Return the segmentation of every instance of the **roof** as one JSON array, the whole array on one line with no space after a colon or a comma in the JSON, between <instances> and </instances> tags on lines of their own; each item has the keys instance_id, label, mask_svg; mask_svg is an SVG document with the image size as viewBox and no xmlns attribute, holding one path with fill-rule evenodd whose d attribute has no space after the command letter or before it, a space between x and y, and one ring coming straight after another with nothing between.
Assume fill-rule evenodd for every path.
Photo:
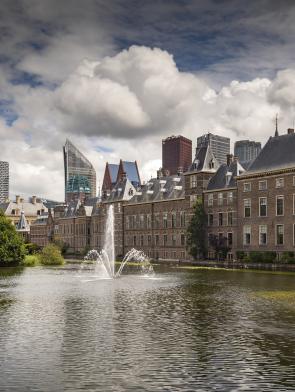
<instances>
[{"instance_id":1,"label":"roof","mask_svg":"<svg viewBox=\"0 0 295 392\"><path fill-rule=\"evenodd\" d=\"M107 202L107 203L119 201L126 201L131 199L136 192L136 190L134 186L131 182L129 178L126 177L116 183L115 187L111 190L110 194L105 198L104 198L103 202Z\"/></svg>"},{"instance_id":2,"label":"roof","mask_svg":"<svg viewBox=\"0 0 295 392\"><path fill-rule=\"evenodd\" d=\"M116 183L118 173L119 165L117 164L108 164L109 172L111 178L111 182L114 183Z\"/></svg>"},{"instance_id":3,"label":"roof","mask_svg":"<svg viewBox=\"0 0 295 392\"><path fill-rule=\"evenodd\" d=\"M190 172L194 172L207 171L215 172L219 166L219 164L212 151L210 145L200 147L196 149L196 155L192 164L188 171Z\"/></svg>"},{"instance_id":4,"label":"roof","mask_svg":"<svg viewBox=\"0 0 295 392\"><path fill-rule=\"evenodd\" d=\"M295 167L295 133L291 134L285 134L280 136L270 137L266 144L262 149L260 153L251 165L249 169L245 175L251 174L288 168Z\"/></svg>"},{"instance_id":5,"label":"roof","mask_svg":"<svg viewBox=\"0 0 295 392\"><path fill-rule=\"evenodd\" d=\"M184 177L181 173L181 175L177 175L150 179L146 184L141 187L141 188L130 201L130 203L145 203L157 201L162 201L174 199L180 199L184 198Z\"/></svg>"},{"instance_id":6,"label":"roof","mask_svg":"<svg viewBox=\"0 0 295 392\"><path fill-rule=\"evenodd\" d=\"M24 211L21 211L21 216L19 221L16 227L17 231L29 231L29 225L27 221L25 216Z\"/></svg>"},{"instance_id":7,"label":"roof","mask_svg":"<svg viewBox=\"0 0 295 392\"><path fill-rule=\"evenodd\" d=\"M133 185L140 185L140 180L137 166L136 162L124 161L122 161L123 169L126 174L126 175Z\"/></svg>"},{"instance_id":8,"label":"roof","mask_svg":"<svg viewBox=\"0 0 295 392\"><path fill-rule=\"evenodd\" d=\"M216 173L211 178L208 184L207 189L208 191L213 190L228 188L232 188L236 186L236 177L241 175L245 171L244 167L237 161L233 161L235 162L231 162L229 166L226 164L222 164L218 169Z\"/></svg>"},{"instance_id":9,"label":"roof","mask_svg":"<svg viewBox=\"0 0 295 392\"><path fill-rule=\"evenodd\" d=\"M42 201L37 200L35 204L29 201L21 201L18 203L12 201L5 203L0 204L0 209L2 209L3 210L5 215L20 216L22 210L26 216L38 216L37 211L39 211L39 214L47 211L48 210L45 205ZM12 214L12 210L16 211L14 212L16 213Z\"/></svg>"}]
</instances>

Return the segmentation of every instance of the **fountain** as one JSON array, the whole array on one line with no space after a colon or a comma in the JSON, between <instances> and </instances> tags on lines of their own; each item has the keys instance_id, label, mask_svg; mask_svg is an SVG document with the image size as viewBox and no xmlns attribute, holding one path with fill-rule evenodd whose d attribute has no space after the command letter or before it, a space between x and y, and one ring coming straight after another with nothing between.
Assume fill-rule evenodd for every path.
<instances>
[{"instance_id":1,"label":"fountain","mask_svg":"<svg viewBox=\"0 0 295 392\"><path fill-rule=\"evenodd\" d=\"M135 261L140 263L142 272L146 275L154 274L153 268L148 258L143 251L137 250L133 248L127 252L121 263L119 268L117 272L115 272L115 256L114 233L114 208L111 204L108 209L107 215L105 237L103 249L99 252L93 249L88 252L84 259L84 264L94 264L95 268L95 274L103 278L107 278L112 279L120 276L124 268L128 261Z\"/></svg>"}]
</instances>

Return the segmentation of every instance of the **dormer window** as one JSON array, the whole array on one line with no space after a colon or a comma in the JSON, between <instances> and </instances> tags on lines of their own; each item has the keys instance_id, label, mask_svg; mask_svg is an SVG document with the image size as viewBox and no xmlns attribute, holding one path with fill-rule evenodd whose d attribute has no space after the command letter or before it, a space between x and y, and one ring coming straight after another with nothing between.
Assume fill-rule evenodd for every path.
<instances>
[{"instance_id":1,"label":"dormer window","mask_svg":"<svg viewBox=\"0 0 295 392\"><path fill-rule=\"evenodd\" d=\"M128 193L130 197L131 196L133 195L133 190L134 189L130 188Z\"/></svg>"},{"instance_id":2,"label":"dormer window","mask_svg":"<svg viewBox=\"0 0 295 392\"><path fill-rule=\"evenodd\" d=\"M209 163L209 167L210 169L214 169L214 161L212 158Z\"/></svg>"}]
</instances>

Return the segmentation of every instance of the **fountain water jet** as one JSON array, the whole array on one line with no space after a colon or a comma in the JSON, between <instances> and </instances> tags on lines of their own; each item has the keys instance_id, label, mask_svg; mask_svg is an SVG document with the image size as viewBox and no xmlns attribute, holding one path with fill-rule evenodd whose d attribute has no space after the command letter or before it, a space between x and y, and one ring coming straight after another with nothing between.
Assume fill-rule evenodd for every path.
<instances>
[{"instance_id":1,"label":"fountain water jet","mask_svg":"<svg viewBox=\"0 0 295 392\"><path fill-rule=\"evenodd\" d=\"M154 274L153 269L148 257L141 251L134 249L134 248L127 252L121 263L121 264L117 272L115 274L115 252L114 229L114 209L113 205L110 205L107 212L106 228L105 235L104 246L101 252L94 250L89 251L84 260L85 263L89 262L93 262L95 265L95 273L103 278L114 278L120 276L124 267L128 261L135 261L141 263L142 271L147 274Z\"/></svg>"}]
</instances>

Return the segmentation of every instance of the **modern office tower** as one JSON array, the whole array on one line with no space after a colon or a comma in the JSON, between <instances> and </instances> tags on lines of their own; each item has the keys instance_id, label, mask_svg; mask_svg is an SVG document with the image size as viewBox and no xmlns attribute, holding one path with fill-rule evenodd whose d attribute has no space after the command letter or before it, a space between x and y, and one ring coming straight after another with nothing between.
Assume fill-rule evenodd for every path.
<instances>
[{"instance_id":1,"label":"modern office tower","mask_svg":"<svg viewBox=\"0 0 295 392\"><path fill-rule=\"evenodd\" d=\"M0 203L3 203L7 201L9 197L9 163L4 161L0 161Z\"/></svg>"},{"instance_id":2,"label":"modern office tower","mask_svg":"<svg viewBox=\"0 0 295 392\"><path fill-rule=\"evenodd\" d=\"M238 157L240 162L252 161L253 160L257 157L261 150L261 144L262 143L253 141L247 140L242 140L235 142L234 149L234 155Z\"/></svg>"},{"instance_id":3,"label":"modern office tower","mask_svg":"<svg viewBox=\"0 0 295 392\"><path fill-rule=\"evenodd\" d=\"M191 165L192 161L192 141L182 136L170 136L162 141L162 168L165 173L169 171L169 175L173 175L179 172L186 172Z\"/></svg>"},{"instance_id":4,"label":"modern office tower","mask_svg":"<svg viewBox=\"0 0 295 392\"><path fill-rule=\"evenodd\" d=\"M65 201L68 202L78 199L83 200L87 197L96 197L96 173L94 168L87 158L67 139L64 148L63 146L64 160L65 184Z\"/></svg>"},{"instance_id":5,"label":"modern office tower","mask_svg":"<svg viewBox=\"0 0 295 392\"><path fill-rule=\"evenodd\" d=\"M197 138L197 141L196 156L199 148L209 145L210 145L212 151L216 159L218 160L219 164L226 164L227 160L227 155L230 154L230 138L212 134L213 133L207 133Z\"/></svg>"}]
</instances>

